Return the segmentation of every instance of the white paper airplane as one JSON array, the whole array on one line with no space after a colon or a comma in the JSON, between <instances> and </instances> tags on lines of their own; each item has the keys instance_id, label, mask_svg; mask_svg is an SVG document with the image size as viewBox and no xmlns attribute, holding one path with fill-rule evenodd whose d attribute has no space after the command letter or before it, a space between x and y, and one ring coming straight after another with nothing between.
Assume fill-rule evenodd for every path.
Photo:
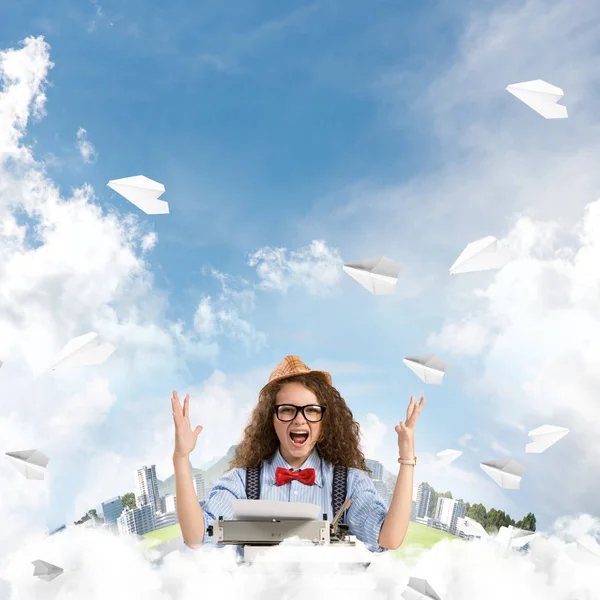
<instances>
[{"instance_id":1,"label":"white paper airplane","mask_svg":"<svg viewBox=\"0 0 600 600\"><path fill-rule=\"evenodd\" d=\"M494 236L488 236L469 243L451 267L450 274L456 274L488 270L499 269L506 265L511 259L510 251L507 245L498 241Z\"/></svg>"},{"instance_id":2,"label":"white paper airplane","mask_svg":"<svg viewBox=\"0 0 600 600\"><path fill-rule=\"evenodd\" d=\"M151 215L158 214L169 214L168 202L158 199L165 191L165 186L142 175L137 176L129 177L110 181L107 185L140 209L147 214Z\"/></svg>"},{"instance_id":3,"label":"white paper airplane","mask_svg":"<svg viewBox=\"0 0 600 600\"><path fill-rule=\"evenodd\" d=\"M537 532L522 529L512 526L505 527L501 526L495 538L495 541L507 549L521 549L533 539L540 536Z\"/></svg>"},{"instance_id":4,"label":"white paper airplane","mask_svg":"<svg viewBox=\"0 0 600 600\"><path fill-rule=\"evenodd\" d=\"M531 430L528 434L532 441L532 442L526 445L526 453L539 453L543 452L558 441L564 437L569 433L569 429L567 428L549 425L544 425L536 429Z\"/></svg>"},{"instance_id":5,"label":"white paper airplane","mask_svg":"<svg viewBox=\"0 0 600 600\"><path fill-rule=\"evenodd\" d=\"M34 449L35 450L15 451L5 453L12 465L28 479L43 480L45 469L49 461L48 457L38 450Z\"/></svg>"},{"instance_id":6,"label":"white paper airplane","mask_svg":"<svg viewBox=\"0 0 600 600\"><path fill-rule=\"evenodd\" d=\"M450 465L454 461L461 456L463 452L461 451L451 449L447 449L437 453L438 462L446 466Z\"/></svg>"},{"instance_id":7,"label":"white paper airplane","mask_svg":"<svg viewBox=\"0 0 600 600\"><path fill-rule=\"evenodd\" d=\"M400 596L405 600L441 600L440 596L435 591L428 582L427 580L410 576L407 586Z\"/></svg>"},{"instance_id":8,"label":"white paper airplane","mask_svg":"<svg viewBox=\"0 0 600 600\"><path fill-rule=\"evenodd\" d=\"M397 280L400 269L399 265L390 259L384 256L364 259L353 263L347 263L343 265L343 271L349 275L374 295L389 295L395 293Z\"/></svg>"},{"instance_id":9,"label":"white paper airplane","mask_svg":"<svg viewBox=\"0 0 600 600\"><path fill-rule=\"evenodd\" d=\"M457 519L457 530L462 532L466 535L477 537L486 538L490 536L485 529L480 523L469 517L462 517Z\"/></svg>"},{"instance_id":10,"label":"white paper airplane","mask_svg":"<svg viewBox=\"0 0 600 600\"><path fill-rule=\"evenodd\" d=\"M562 89L539 79L530 81L508 85L506 90L534 110L547 119L555 119L568 118L567 107L556 103L563 97L564 93Z\"/></svg>"},{"instance_id":11,"label":"white paper airplane","mask_svg":"<svg viewBox=\"0 0 600 600\"><path fill-rule=\"evenodd\" d=\"M56 362L52 365L52 369L85 366L99 365L106 361L112 354L116 348L110 343L99 344L98 334L93 332L76 337L70 340L63 349Z\"/></svg>"},{"instance_id":12,"label":"white paper airplane","mask_svg":"<svg viewBox=\"0 0 600 600\"><path fill-rule=\"evenodd\" d=\"M591 536L587 535L572 542L565 545L565 550L572 560L580 564L584 564L600 566L600 544Z\"/></svg>"},{"instance_id":13,"label":"white paper airplane","mask_svg":"<svg viewBox=\"0 0 600 600\"><path fill-rule=\"evenodd\" d=\"M481 468L499 485L505 489L520 489L520 483L523 472L527 469L512 459L504 459L502 460L493 460L480 463Z\"/></svg>"},{"instance_id":14,"label":"white paper airplane","mask_svg":"<svg viewBox=\"0 0 600 600\"><path fill-rule=\"evenodd\" d=\"M441 385L445 373L446 363L439 357L433 354L408 357L403 358L404 364L410 369L425 383L437 385Z\"/></svg>"},{"instance_id":15,"label":"white paper airplane","mask_svg":"<svg viewBox=\"0 0 600 600\"><path fill-rule=\"evenodd\" d=\"M57 566L42 560L31 561L35 568L33 575L47 581L51 581L63 573L64 571L63 569Z\"/></svg>"}]
</instances>

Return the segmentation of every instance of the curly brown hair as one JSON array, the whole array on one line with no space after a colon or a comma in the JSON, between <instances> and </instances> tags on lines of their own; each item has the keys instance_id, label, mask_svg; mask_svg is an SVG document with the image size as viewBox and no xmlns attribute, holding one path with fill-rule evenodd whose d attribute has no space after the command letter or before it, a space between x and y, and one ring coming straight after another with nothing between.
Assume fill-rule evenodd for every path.
<instances>
[{"instance_id":1,"label":"curly brown hair","mask_svg":"<svg viewBox=\"0 0 600 600\"><path fill-rule=\"evenodd\" d=\"M284 385L291 382L298 382L313 392L325 408L320 435L315 447L323 459L335 466L344 466L369 471L365 463L365 458L360 446L360 425L354 419L351 411L337 389L318 376L309 374L302 374L286 378L271 385L261 391L258 402L244 431L244 436L237 448L228 470L239 468L256 467L264 460L271 457L279 447L279 441L273 423L274 410L277 394Z\"/></svg>"}]
</instances>

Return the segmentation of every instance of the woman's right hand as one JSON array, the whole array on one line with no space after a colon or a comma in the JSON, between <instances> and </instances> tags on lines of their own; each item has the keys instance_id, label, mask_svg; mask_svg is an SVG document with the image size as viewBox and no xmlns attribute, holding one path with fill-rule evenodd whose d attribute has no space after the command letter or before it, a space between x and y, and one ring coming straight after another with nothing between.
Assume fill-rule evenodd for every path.
<instances>
[{"instance_id":1,"label":"woman's right hand","mask_svg":"<svg viewBox=\"0 0 600 600\"><path fill-rule=\"evenodd\" d=\"M182 408L177 391L173 391L172 399L172 405L173 417L175 425L175 445L174 456L183 457L189 457L190 453L194 450L198 436L202 430L202 426L197 426L192 432L189 417L189 394L185 395Z\"/></svg>"}]
</instances>

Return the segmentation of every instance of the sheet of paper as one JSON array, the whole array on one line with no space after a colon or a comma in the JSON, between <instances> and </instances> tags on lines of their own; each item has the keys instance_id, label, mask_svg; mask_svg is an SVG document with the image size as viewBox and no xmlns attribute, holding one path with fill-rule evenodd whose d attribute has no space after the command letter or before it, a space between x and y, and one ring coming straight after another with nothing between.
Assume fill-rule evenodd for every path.
<instances>
[{"instance_id":1,"label":"sheet of paper","mask_svg":"<svg viewBox=\"0 0 600 600\"><path fill-rule=\"evenodd\" d=\"M343 271L346 273L370 292L375 295L388 295L395 294L397 280L400 269L399 265L392 260L384 256L379 257L363 259L357 262L343 264Z\"/></svg>"},{"instance_id":2,"label":"sheet of paper","mask_svg":"<svg viewBox=\"0 0 600 600\"><path fill-rule=\"evenodd\" d=\"M462 455L462 451L455 450L451 449L447 449L437 453L438 462L446 466L450 465L453 462Z\"/></svg>"},{"instance_id":3,"label":"sheet of paper","mask_svg":"<svg viewBox=\"0 0 600 600\"><path fill-rule=\"evenodd\" d=\"M95 366L103 363L115 352L115 347L109 343L99 344L98 333L91 332L72 339L66 344L55 363L52 365L52 369L88 366Z\"/></svg>"},{"instance_id":4,"label":"sheet of paper","mask_svg":"<svg viewBox=\"0 0 600 600\"><path fill-rule=\"evenodd\" d=\"M279 519L317 520L322 518L321 507L317 505L309 503L300 503L266 500L232 500L233 517L237 520L266 520Z\"/></svg>"},{"instance_id":5,"label":"sheet of paper","mask_svg":"<svg viewBox=\"0 0 600 600\"><path fill-rule=\"evenodd\" d=\"M427 580L420 578L410 577L407 586L400 596L405 600L441 600L439 596L428 582Z\"/></svg>"},{"instance_id":6,"label":"sheet of paper","mask_svg":"<svg viewBox=\"0 0 600 600\"><path fill-rule=\"evenodd\" d=\"M499 485L505 489L520 489L520 482L525 468L513 459L505 459L501 460L493 460L480 463L480 467Z\"/></svg>"},{"instance_id":7,"label":"sheet of paper","mask_svg":"<svg viewBox=\"0 0 600 600\"><path fill-rule=\"evenodd\" d=\"M414 356L403 358L404 364L420 378L424 383L436 385L441 385L445 373L446 363L439 357L433 354Z\"/></svg>"},{"instance_id":8,"label":"sheet of paper","mask_svg":"<svg viewBox=\"0 0 600 600\"><path fill-rule=\"evenodd\" d=\"M25 450L21 451L6 452L5 454L10 463L28 479L39 480L43 480L46 467L50 459L38 450Z\"/></svg>"},{"instance_id":9,"label":"sheet of paper","mask_svg":"<svg viewBox=\"0 0 600 600\"><path fill-rule=\"evenodd\" d=\"M543 452L553 445L569 433L569 429L567 428L549 425L544 425L536 429L531 430L528 434L532 442L526 445L526 453L539 453Z\"/></svg>"},{"instance_id":10,"label":"sheet of paper","mask_svg":"<svg viewBox=\"0 0 600 600\"><path fill-rule=\"evenodd\" d=\"M489 270L502 268L510 261L511 257L510 251L507 245L498 241L494 236L488 236L469 243L457 259L450 269L450 274L458 274Z\"/></svg>"},{"instance_id":11,"label":"sheet of paper","mask_svg":"<svg viewBox=\"0 0 600 600\"><path fill-rule=\"evenodd\" d=\"M142 175L130 177L110 181L107 185L141 210L147 214L151 215L158 214L169 214L169 207L167 202L158 199L165 191L164 185L158 182L152 180Z\"/></svg>"},{"instance_id":12,"label":"sheet of paper","mask_svg":"<svg viewBox=\"0 0 600 600\"><path fill-rule=\"evenodd\" d=\"M547 119L553 119L568 118L567 107L556 103L563 97L564 93L562 89L540 79L507 85L506 90L534 110Z\"/></svg>"}]
</instances>

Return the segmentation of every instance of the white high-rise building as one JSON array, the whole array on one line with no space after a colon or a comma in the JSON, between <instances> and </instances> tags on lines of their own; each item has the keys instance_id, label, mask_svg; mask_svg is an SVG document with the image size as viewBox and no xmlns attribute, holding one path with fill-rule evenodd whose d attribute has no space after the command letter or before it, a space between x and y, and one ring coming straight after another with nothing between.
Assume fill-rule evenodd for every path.
<instances>
[{"instance_id":1,"label":"white high-rise building","mask_svg":"<svg viewBox=\"0 0 600 600\"><path fill-rule=\"evenodd\" d=\"M424 482L418 484L416 503L416 518L426 518L428 515L431 498L432 489L430 485Z\"/></svg>"},{"instance_id":2,"label":"white high-rise building","mask_svg":"<svg viewBox=\"0 0 600 600\"><path fill-rule=\"evenodd\" d=\"M457 529L457 522L459 518L464 516L466 511L466 505L463 503L457 500L444 497L439 497L435 515L435 520L445 525L451 534L456 535Z\"/></svg>"},{"instance_id":3,"label":"white high-rise building","mask_svg":"<svg viewBox=\"0 0 600 600\"><path fill-rule=\"evenodd\" d=\"M166 514L176 512L176 494L168 494L163 497L163 512Z\"/></svg>"},{"instance_id":4,"label":"white high-rise building","mask_svg":"<svg viewBox=\"0 0 600 600\"><path fill-rule=\"evenodd\" d=\"M147 504L151 504L153 512L160 512L161 508L161 504L158 487L158 478L157 480L155 465L149 467L145 466L137 470L135 499L136 498L136 507L141 507Z\"/></svg>"},{"instance_id":5,"label":"white high-rise building","mask_svg":"<svg viewBox=\"0 0 600 600\"><path fill-rule=\"evenodd\" d=\"M154 516L154 530L161 529L178 523L178 516L176 512L168 512L170 513L158 514Z\"/></svg>"},{"instance_id":6,"label":"white high-rise building","mask_svg":"<svg viewBox=\"0 0 600 600\"><path fill-rule=\"evenodd\" d=\"M117 526L120 535L141 535L153 531L155 527L155 512L151 504L147 504L133 509L127 507L117 519Z\"/></svg>"},{"instance_id":7,"label":"white high-rise building","mask_svg":"<svg viewBox=\"0 0 600 600\"><path fill-rule=\"evenodd\" d=\"M390 501L389 495L389 491L387 485L381 480L373 480L373 484L376 490L384 501L387 507L389 507Z\"/></svg>"},{"instance_id":8,"label":"white high-rise building","mask_svg":"<svg viewBox=\"0 0 600 600\"><path fill-rule=\"evenodd\" d=\"M372 480L383 480L383 465L378 461L371 459L365 459L365 463L370 472L369 471L369 475Z\"/></svg>"},{"instance_id":9,"label":"white high-rise building","mask_svg":"<svg viewBox=\"0 0 600 600\"><path fill-rule=\"evenodd\" d=\"M196 491L197 499L200 501L206 499L206 488L203 475L201 473L197 473L193 476Z\"/></svg>"}]
</instances>

